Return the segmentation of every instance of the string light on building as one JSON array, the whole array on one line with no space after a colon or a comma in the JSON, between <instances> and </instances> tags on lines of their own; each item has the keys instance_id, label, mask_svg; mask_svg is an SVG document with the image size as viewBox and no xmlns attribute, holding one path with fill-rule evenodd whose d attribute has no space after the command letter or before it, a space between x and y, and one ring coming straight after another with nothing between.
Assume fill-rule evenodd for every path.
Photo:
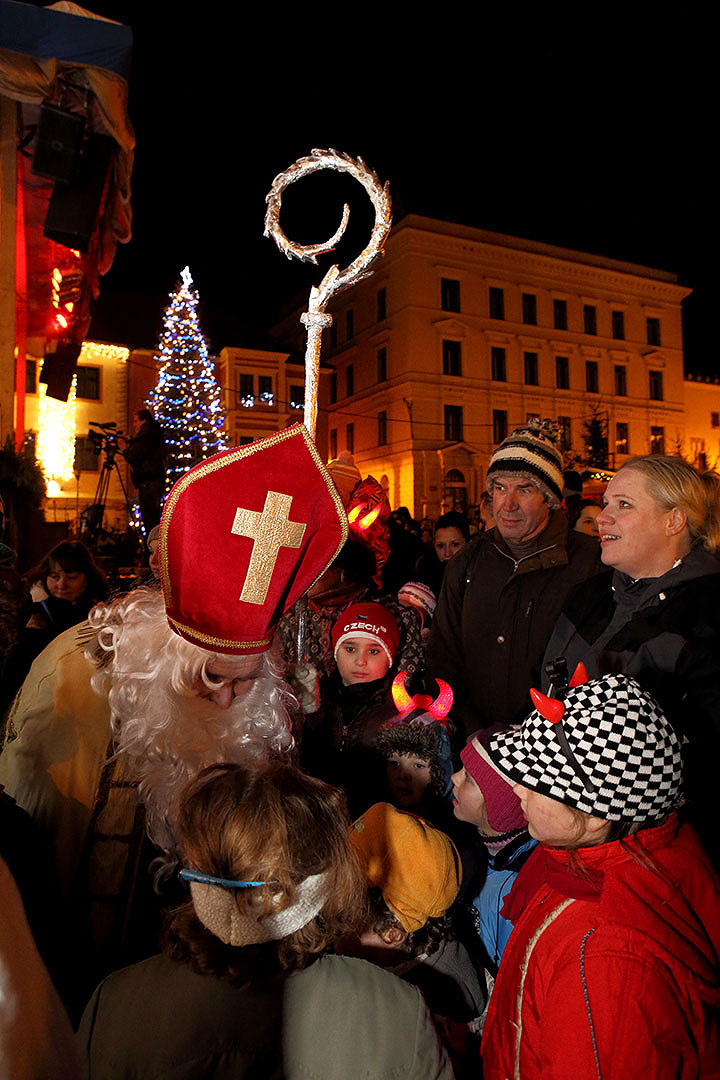
<instances>
[{"instance_id":1,"label":"string light on building","mask_svg":"<svg viewBox=\"0 0 720 1080\"><path fill-rule=\"evenodd\" d=\"M148 400L148 404L164 431L167 453L167 492L183 474L200 461L226 448L227 442L224 431L225 419L220 390L197 315L198 293L193 287L190 270L185 266L177 290L170 297L170 303L164 315L164 329L158 346L159 362L158 381Z\"/></svg>"},{"instance_id":2,"label":"string light on building","mask_svg":"<svg viewBox=\"0 0 720 1080\"><path fill-rule=\"evenodd\" d=\"M39 391L38 433L36 444L36 458L42 469L49 495L51 488L57 495L59 487L70 480L74 474L75 448L76 377L74 376L67 403L47 396L45 383L40 382Z\"/></svg>"}]
</instances>

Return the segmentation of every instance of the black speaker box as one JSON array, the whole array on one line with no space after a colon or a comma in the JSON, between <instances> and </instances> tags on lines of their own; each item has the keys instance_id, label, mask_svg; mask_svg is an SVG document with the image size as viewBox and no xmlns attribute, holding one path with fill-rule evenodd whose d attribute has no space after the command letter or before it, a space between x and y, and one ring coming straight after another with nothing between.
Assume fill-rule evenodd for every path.
<instances>
[{"instance_id":1,"label":"black speaker box","mask_svg":"<svg viewBox=\"0 0 720 1080\"><path fill-rule=\"evenodd\" d=\"M81 350L81 346L73 343L59 343L55 352L45 354L40 380L47 385L46 395L62 401L67 401L76 367L76 363Z\"/></svg>"},{"instance_id":2,"label":"black speaker box","mask_svg":"<svg viewBox=\"0 0 720 1080\"><path fill-rule=\"evenodd\" d=\"M88 139L75 176L69 185L56 182L50 201L44 227L44 236L66 246L86 253L96 224L104 188L110 167L115 143L111 137L95 135Z\"/></svg>"},{"instance_id":3,"label":"black speaker box","mask_svg":"<svg viewBox=\"0 0 720 1080\"><path fill-rule=\"evenodd\" d=\"M41 107L37 134L31 167L33 173L58 181L69 183L72 178L80 150L85 126L85 116L44 103Z\"/></svg>"}]
</instances>

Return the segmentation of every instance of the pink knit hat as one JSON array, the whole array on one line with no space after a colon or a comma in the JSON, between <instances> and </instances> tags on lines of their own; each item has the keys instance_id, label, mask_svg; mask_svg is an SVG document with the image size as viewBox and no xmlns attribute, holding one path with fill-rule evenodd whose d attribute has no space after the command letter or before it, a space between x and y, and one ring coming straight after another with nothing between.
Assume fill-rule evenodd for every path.
<instances>
[{"instance_id":1,"label":"pink knit hat","mask_svg":"<svg viewBox=\"0 0 720 1080\"><path fill-rule=\"evenodd\" d=\"M526 827L527 823L521 808L520 800L514 793L511 785L503 774L491 760L486 751L485 747L494 731L480 731L466 745L460 753L460 757L467 772L477 784L484 798L488 821L491 827L498 833L506 833L517 829Z\"/></svg>"}]
</instances>

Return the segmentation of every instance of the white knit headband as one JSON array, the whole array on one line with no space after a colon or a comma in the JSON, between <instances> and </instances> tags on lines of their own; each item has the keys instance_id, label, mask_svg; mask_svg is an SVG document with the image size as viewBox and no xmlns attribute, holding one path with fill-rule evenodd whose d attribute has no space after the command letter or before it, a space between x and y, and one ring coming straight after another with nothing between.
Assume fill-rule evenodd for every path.
<instances>
[{"instance_id":1,"label":"white knit headband","mask_svg":"<svg viewBox=\"0 0 720 1080\"><path fill-rule=\"evenodd\" d=\"M221 886L192 881L190 887L194 909L199 920L211 933L226 944L241 946L283 939L310 923L321 910L327 899L326 885L328 874L324 873L307 877L297 888L298 899L295 904L278 912L256 916L239 912L231 892ZM273 907L277 907L282 900L284 893L277 893L272 900Z\"/></svg>"}]
</instances>

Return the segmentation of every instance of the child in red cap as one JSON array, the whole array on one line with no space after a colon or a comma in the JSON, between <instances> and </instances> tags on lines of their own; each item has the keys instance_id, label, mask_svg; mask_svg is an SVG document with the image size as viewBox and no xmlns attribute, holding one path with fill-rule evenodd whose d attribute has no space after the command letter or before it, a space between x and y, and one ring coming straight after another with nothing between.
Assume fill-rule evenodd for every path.
<instances>
[{"instance_id":1,"label":"child in red cap","mask_svg":"<svg viewBox=\"0 0 720 1080\"><path fill-rule=\"evenodd\" d=\"M393 668L399 640L399 629L391 611L374 602L349 605L336 621L332 630L332 641L337 668L328 678L321 678L319 688L320 704L318 711L306 716L301 745L301 764L306 771L332 783L339 783L345 788L352 814L356 817L380 797L384 774L384 762L377 750L377 734L382 725L397 713L391 695Z\"/></svg>"}]
</instances>

